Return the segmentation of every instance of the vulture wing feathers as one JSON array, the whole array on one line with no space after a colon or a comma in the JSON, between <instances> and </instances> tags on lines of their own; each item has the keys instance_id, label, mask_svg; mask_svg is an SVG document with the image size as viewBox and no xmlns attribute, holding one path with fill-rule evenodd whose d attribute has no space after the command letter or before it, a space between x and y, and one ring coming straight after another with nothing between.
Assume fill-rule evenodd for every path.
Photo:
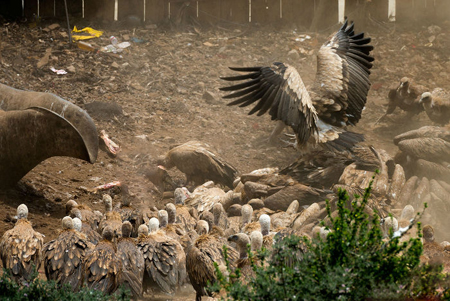
<instances>
[{"instance_id":1,"label":"vulture wing feathers","mask_svg":"<svg viewBox=\"0 0 450 301\"><path fill-rule=\"evenodd\" d=\"M258 113L258 117L268 111L273 120L279 120L293 129L296 135L298 144L304 145L313 137L312 141L324 143L341 138L340 134L344 132L343 127L356 124L361 117L361 113L365 105L370 84L369 77L373 59L370 54L374 47L369 44L372 39L364 37L364 33L354 34L353 23L348 26L347 20L336 34L320 48L317 58L317 73L313 88L308 92L299 74L295 68L283 63L275 63L269 67L257 67L229 68L235 71L248 73L243 75L221 78L227 81L245 81L236 85L220 88L223 91L234 91L224 99L238 98L227 105L238 105L242 107L252 104L256 104L248 114ZM347 149L347 144L353 145L363 139L354 135L343 137L346 145L340 145Z\"/></svg>"},{"instance_id":2,"label":"vulture wing feathers","mask_svg":"<svg viewBox=\"0 0 450 301\"><path fill-rule=\"evenodd\" d=\"M43 250L43 259L45 272L47 279L55 281L60 284L69 284L72 288L72 290L76 291L82 286L84 273L82 264L86 254L89 249L89 244L86 238L73 230L64 230L57 239L51 241L45 244Z\"/></svg>"},{"instance_id":3,"label":"vulture wing feathers","mask_svg":"<svg viewBox=\"0 0 450 301\"><path fill-rule=\"evenodd\" d=\"M368 92L371 85L369 79L370 71L374 58L369 55L374 46L368 45L372 39L364 37L364 33L354 34L354 23L347 27L347 20L337 33L321 47L317 56L317 69L316 78L312 88L312 100L320 119L331 125L341 127L347 125L353 125L357 123L361 117L361 114L366 102Z\"/></svg>"},{"instance_id":4,"label":"vulture wing feathers","mask_svg":"<svg viewBox=\"0 0 450 301\"><path fill-rule=\"evenodd\" d=\"M41 252L43 248L44 237L41 233L34 231L30 222L25 219L19 219L16 223L15 227L5 232L0 242L0 251L3 267L10 271L14 280L27 279L33 271L34 264L37 271L41 263Z\"/></svg>"},{"instance_id":5,"label":"vulture wing feathers","mask_svg":"<svg viewBox=\"0 0 450 301\"><path fill-rule=\"evenodd\" d=\"M317 114L304 84L299 74L295 68L287 64L281 63L275 63L270 67L236 68L229 68L232 70L242 72L252 72L245 75L230 77L222 77L223 80L232 81L250 79L249 81L229 87L219 88L223 91L238 91L223 98L230 98L241 97L227 105L234 105L247 106L258 101L257 105L248 113L261 116L269 110L272 120L280 120L293 129L297 136L298 141L302 144L307 142L311 135L315 135L317 131L316 123L317 121Z\"/></svg>"}]
</instances>

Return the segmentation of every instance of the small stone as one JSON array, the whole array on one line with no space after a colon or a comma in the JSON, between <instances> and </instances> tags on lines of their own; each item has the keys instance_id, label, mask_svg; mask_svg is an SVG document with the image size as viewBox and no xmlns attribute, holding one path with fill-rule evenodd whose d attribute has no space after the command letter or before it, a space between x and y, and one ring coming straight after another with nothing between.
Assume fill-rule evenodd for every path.
<instances>
[{"instance_id":1,"label":"small stone","mask_svg":"<svg viewBox=\"0 0 450 301\"><path fill-rule=\"evenodd\" d=\"M77 72L76 71L75 67L72 65L68 67L67 66L67 71L73 73Z\"/></svg>"},{"instance_id":2,"label":"small stone","mask_svg":"<svg viewBox=\"0 0 450 301\"><path fill-rule=\"evenodd\" d=\"M209 91L205 91L205 93L203 95L203 99L204 99L206 103L210 104L214 104L218 102L217 99L217 95L216 97L215 93Z\"/></svg>"},{"instance_id":3,"label":"small stone","mask_svg":"<svg viewBox=\"0 0 450 301\"><path fill-rule=\"evenodd\" d=\"M113 62L111 65L111 67L115 68L116 69L120 68L119 67L119 64L117 62Z\"/></svg>"}]
</instances>

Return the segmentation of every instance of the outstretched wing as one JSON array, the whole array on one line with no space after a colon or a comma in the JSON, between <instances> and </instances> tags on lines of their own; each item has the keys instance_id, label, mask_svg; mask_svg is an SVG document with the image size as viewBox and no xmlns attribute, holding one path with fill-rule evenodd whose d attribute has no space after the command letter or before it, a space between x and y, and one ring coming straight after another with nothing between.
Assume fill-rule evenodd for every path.
<instances>
[{"instance_id":1,"label":"outstretched wing","mask_svg":"<svg viewBox=\"0 0 450 301\"><path fill-rule=\"evenodd\" d=\"M337 33L321 47L317 56L317 69L316 78L311 93L312 101L320 119L329 124L340 127L356 124L359 120L363 109L366 103L367 95L371 84L369 80L370 71L374 58L370 56L373 46L369 45L371 38L364 38L364 33L354 34L353 23L347 27L347 20Z\"/></svg>"},{"instance_id":2,"label":"outstretched wing","mask_svg":"<svg viewBox=\"0 0 450 301\"><path fill-rule=\"evenodd\" d=\"M222 77L223 80L232 81L238 81L245 80L245 82L236 85L220 88L223 91L236 91L224 97L225 99L234 98L239 98L227 105L237 105L244 107L254 103L257 103L249 113L250 114L257 113L259 117L268 111L273 120L280 120L293 129L298 139L299 144L306 143L311 135L315 135L317 131L316 123L317 115L308 93L300 76L295 68L287 64L279 63L275 63L270 67L256 67L230 68L231 70L248 73L243 75L231 77Z\"/></svg>"}]
</instances>

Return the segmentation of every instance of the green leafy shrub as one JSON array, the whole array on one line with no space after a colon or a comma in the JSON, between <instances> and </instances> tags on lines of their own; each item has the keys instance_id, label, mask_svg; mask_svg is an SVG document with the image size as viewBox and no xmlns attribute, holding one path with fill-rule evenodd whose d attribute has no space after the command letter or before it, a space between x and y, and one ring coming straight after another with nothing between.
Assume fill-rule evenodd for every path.
<instances>
[{"instance_id":1,"label":"green leafy shrub","mask_svg":"<svg viewBox=\"0 0 450 301\"><path fill-rule=\"evenodd\" d=\"M46 281L38 278L38 272L35 271L30 278L30 282L24 282L22 286L12 280L8 271L4 269L3 274L0 278L0 300L8 300L13 301L30 300L53 301L59 300L72 301L81 301L96 300L100 301L107 300L130 300L130 292L122 288L121 288L112 296L104 294L101 291L93 290L84 287L78 292L73 292L69 285L61 286L54 281Z\"/></svg>"},{"instance_id":2,"label":"green leafy shrub","mask_svg":"<svg viewBox=\"0 0 450 301\"><path fill-rule=\"evenodd\" d=\"M251 263L254 275L243 280L238 269L233 271L227 261L229 277L225 279L217 267L218 281L209 288L213 291L222 292L228 299L239 300L399 300L423 298L430 300L448 300L448 276L442 273L442 266L420 265L420 259L423 249L420 237L412 238L406 242L400 242L400 236L391 234L390 239L383 239L380 221L376 213L372 219L363 211L368 201L373 182L372 180L363 197L356 196L348 208L349 198L347 192L343 190L338 191L337 209L338 215L332 218L330 205L327 201L328 218L331 222L330 232L325 241L315 236L311 241L304 237L290 236L275 242L271 256L265 249L258 253L259 263ZM421 234L420 223L416 221L419 230ZM300 249L308 250L301 254ZM256 257L249 251L249 256Z\"/></svg>"}]
</instances>

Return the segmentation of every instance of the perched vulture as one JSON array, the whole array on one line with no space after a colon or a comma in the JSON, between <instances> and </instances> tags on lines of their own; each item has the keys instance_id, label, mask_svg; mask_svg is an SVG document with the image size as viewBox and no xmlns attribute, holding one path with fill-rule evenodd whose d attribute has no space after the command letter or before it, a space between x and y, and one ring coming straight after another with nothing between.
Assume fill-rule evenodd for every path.
<instances>
[{"instance_id":1,"label":"perched vulture","mask_svg":"<svg viewBox=\"0 0 450 301\"><path fill-rule=\"evenodd\" d=\"M138 237L138 242L137 246L144 256L146 273L144 275L143 285L145 290L148 288L158 288L163 292L167 294L174 294L178 287L183 284L186 279L186 256L182 247L177 241L166 236L159 228L159 222L157 218L151 218L149 224L148 234L142 233L146 231L141 231ZM141 225L140 228L144 229L145 225Z\"/></svg>"},{"instance_id":2,"label":"perched vulture","mask_svg":"<svg viewBox=\"0 0 450 301\"><path fill-rule=\"evenodd\" d=\"M44 237L41 233L34 231L32 225L27 219L28 213L28 209L26 205L22 204L17 207L17 221L13 229L8 230L4 233L0 242L0 251L3 267L9 271L13 279L17 281L28 280L30 275L33 271L33 266L35 266L36 272L39 268L41 263L41 253L44 242Z\"/></svg>"},{"instance_id":3,"label":"perched vulture","mask_svg":"<svg viewBox=\"0 0 450 301\"><path fill-rule=\"evenodd\" d=\"M0 138L1 142L0 147L0 188L6 188L12 186L37 165L48 158L55 156L68 156L95 163L98 152L98 140L96 126L90 116L78 106L53 94L18 90L0 83Z\"/></svg>"},{"instance_id":4,"label":"perched vulture","mask_svg":"<svg viewBox=\"0 0 450 301\"><path fill-rule=\"evenodd\" d=\"M396 162L404 167L406 178L416 175L420 177L426 177L432 179L448 181L450 178L450 130L443 127L433 126L426 126L415 130L413 130L399 135L394 138L394 143L398 146L399 151L396 155Z\"/></svg>"},{"instance_id":5,"label":"perched vulture","mask_svg":"<svg viewBox=\"0 0 450 301\"><path fill-rule=\"evenodd\" d=\"M174 195L176 211L175 214L176 214L175 221L181 224L187 232L188 232L194 229L196 224L196 219L191 215L189 207L185 206L185 200L189 198L190 194L186 187L180 188L175 188Z\"/></svg>"},{"instance_id":6,"label":"perched vulture","mask_svg":"<svg viewBox=\"0 0 450 301\"><path fill-rule=\"evenodd\" d=\"M254 234L252 235L253 240L251 242L248 234L240 233L230 236L227 241L236 243L237 249L238 247L239 257L234 264L238 268L239 268L244 278L239 281L249 281L248 277L254 277L254 272L251 266L251 260L248 256L247 249L247 245L250 244L251 246L251 251L254 252L262 248L263 238L260 232L256 232L260 235ZM257 261L257 258L253 258L254 261Z\"/></svg>"},{"instance_id":7,"label":"perched vulture","mask_svg":"<svg viewBox=\"0 0 450 301\"><path fill-rule=\"evenodd\" d=\"M370 54L374 47L369 44L372 39L364 37L364 33L355 34L353 30L354 24L348 25L346 21L336 34L321 47L317 56L317 69L316 78L312 87L308 92L296 68L292 66L278 62L269 67L253 67L229 68L235 71L248 73L243 75L221 78L228 81L235 81L248 80L239 84L221 88L222 91L235 91L223 98L239 98L227 105L238 105L242 107L257 103L249 114L257 113L258 117L268 111L273 120L279 120L286 126L290 126L296 134L296 145L302 147L307 145L326 144L330 148L339 150L348 149L363 139L362 135L345 131L345 126L354 125L358 122L365 104L370 85L369 76L373 58Z\"/></svg>"},{"instance_id":8,"label":"perched vulture","mask_svg":"<svg viewBox=\"0 0 450 301\"><path fill-rule=\"evenodd\" d=\"M110 195L106 194L103 195L103 200L105 207L105 214L103 220L100 222L99 227L99 231L102 232L108 225L112 229L114 233L114 237L113 240L116 241L116 237L117 238L121 236L122 222L122 220L119 212L113 210L112 199Z\"/></svg>"},{"instance_id":9,"label":"perched vulture","mask_svg":"<svg viewBox=\"0 0 450 301\"><path fill-rule=\"evenodd\" d=\"M173 148L169 150L165 157L160 158L158 163L168 169L176 167L186 175L186 182L188 183L192 182L196 186L201 185L210 180L217 184L221 184L230 188L233 188L233 182L238 171L232 166L210 151L210 145L196 141L190 141Z\"/></svg>"},{"instance_id":10,"label":"perched vulture","mask_svg":"<svg viewBox=\"0 0 450 301\"><path fill-rule=\"evenodd\" d=\"M377 122L378 123L388 115L392 114L397 107L404 111L408 112L408 117L421 113L424 109L420 101L420 97L427 89L423 86L415 84L412 80L406 77L403 77L397 87L390 89L388 96L389 101L387 111Z\"/></svg>"},{"instance_id":11,"label":"perched vulture","mask_svg":"<svg viewBox=\"0 0 450 301\"><path fill-rule=\"evenodd\" d=\"M80 289L83 283L84 272L82 263L89 248L94 246L87 241L86 236L74 229L74 222L71 217L67 216L62 219L62 231L57 238L45 244L42 253L44 265L45 273L48 280L53 280L62 285L69 284L74 292Z\"/></svg>"},{"instance_id":12,"label":"perched vulture","mask_svg":"<svg viewBox=\"0 0 450 301\"><path fill-rule=\"evenodd\" d=\"M73 215L74 228L85 235L87 240L94 245L96 245L102 238L102 236L87 223L83 223L82 220L82 215L80 210L75 208L71 212L71 216Z\"/></svg>"},{"instance_id":13,"label":"perched vulture","mask_svg":"<svg viewBox=\"0 0 450 301\"><path fill-rule=\"evenodd\" d=\"M103 240L98 243L95 247L87 252L84 263L85 277L85 283L89 289L95 289L108 294L115 292L119 285L119 279L121 279L122 267L122 260L117 255L116 245L112 242L114 237L114 230L108 226L104 228L102 235Z\"/></svg>"},{"instance_id":14,"label":"perched vulture","mask_svg":"<svg viewBox=\"0 0 450 301\"><path fill-rule=\"evenodd\" d=\"M207 286L216 282L217 280L216 269L215 271L214 263L218 264L219 268L225 266L225 260L223 254L223 244L219 242L216 238L208 234L209 230L209 227L206 221L199 221L197 231L200 236L187 249L186 266L190 281L196 292L196 301L201 301L201 296L212 296L212 293L207 290ZM238 258L236 250L228 247L228 255L230 263L234 263Z\"/></svg>"},{"instance_id":15,"label":"perched vulture","mask_svg":"<svg viewBox=\"0 0 450 301\"><path fill-rule=\"evenodd\" d=\"M69 200L66 204L66 215L67 215L73 218L76 217L80 218L82 222L87 223L89 224L92 229L96 230L99 224L101 217L94 213L94 211L88 206L82 204L78 204L77 202L73 200ZM78 215L77 209L81 215L81 217L76 215Z\"/></svg>"},{"instance_id":16,"label":"perched vulture","mask_svg":"<svg viewBox=\"0 0 450 301\"><path fill-rule=\"evenodd\" d=\"M450 93L440 88L435 88L431 93L427 92L423 93L421 97L420 102L423 106L430 120L440 125L444 125L450 123Z\"/></svg>"},{"instance_id":17,"label":"perched vulture","mask_svg":"<svg viewBox=\"0 0 450 301\"><path fill-rule=\"evenodd\" d=\"M133 227L129 221L125 221L122 225L122 237L118 239L117 248L117 257L121 260L123 268L119 282L124 284L132 293L135 298L141 297L143 293L142 285L145 268L145 264L143 255L137 247L137 241L131 237Z\"/></svg>"},{"instance_id":18,"label":"perched vulture","mask_svg":"<svg viewBox=\"0 0 450 301\"><path fill-rule=\"evenodd\" d=\"M122 200L120 204L119 208L115 209L120 215L122 222L126 221L130 222L133 228L132 237L137 237L137 232L138 228L143 222L143 215L141 211L137 209L132 206L130 196L128 192L128 189L126 185L121 185Z\"/></svg>"}]
</instances>

